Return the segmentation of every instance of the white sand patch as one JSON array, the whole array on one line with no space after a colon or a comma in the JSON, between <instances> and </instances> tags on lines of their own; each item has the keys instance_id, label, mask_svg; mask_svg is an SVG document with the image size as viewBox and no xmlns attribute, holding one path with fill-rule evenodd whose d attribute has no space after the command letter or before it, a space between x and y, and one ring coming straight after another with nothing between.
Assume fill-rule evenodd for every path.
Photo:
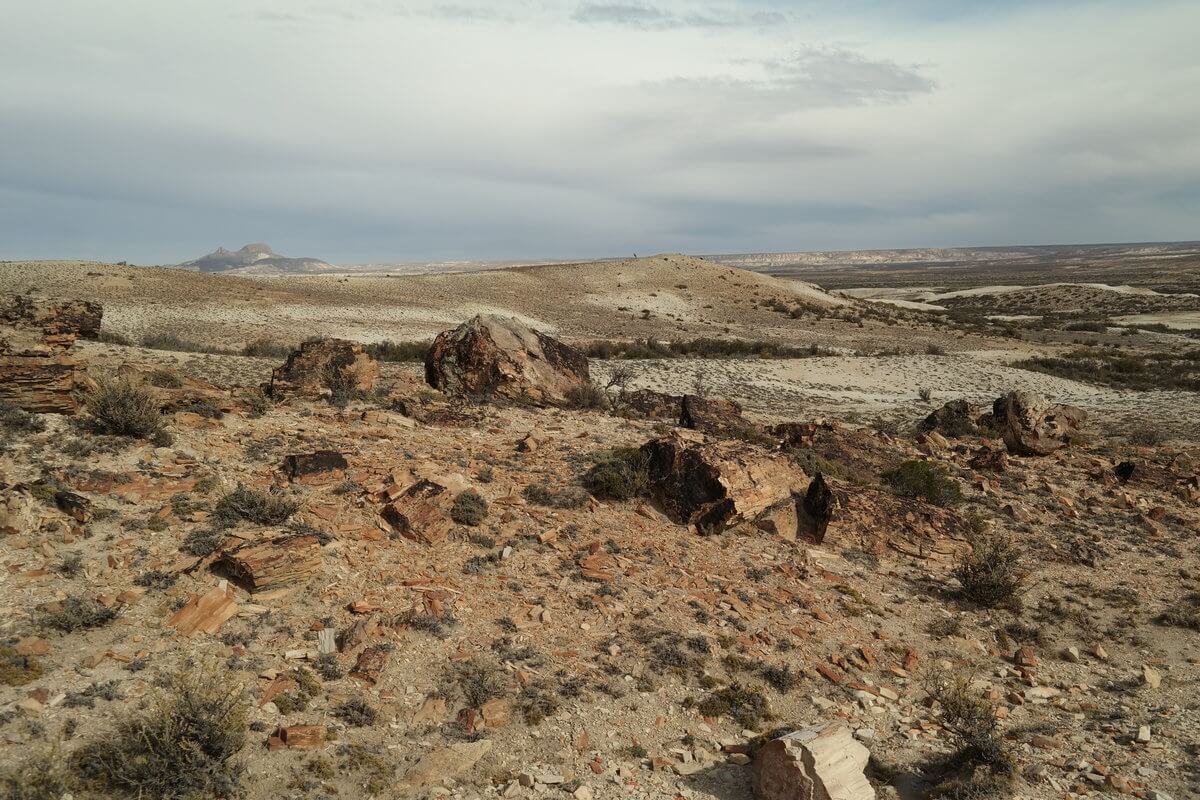
<instances>
[{"instance_id":1,"label":"white sand patch","mask_svg":"<svg viewBox=\"0 0 1200 800\"><path fill-rule=\"evenodd\" d=\"M1149 313L1145 314L1128 315L1114 318L1116 322L1131 324L1164 324L1175 329L1200 329L1200 312L1184 312Z\"/></svg>"},{"instance_id":2,"label":"white sand patch","mask_svg":"<svg viewBox=\"0 0 1200 800\"><path fill-rule=\"evenodd\" d=\"M648 310L657 315L672 316L688 318L698 310L695 304L690 300L674 293L664 291L650 292L625 291L621 292L587 293L583 299L589 304L614 310L625 309L637 313Z\"/></svg>"},{"instance_id":3,"label":"white sand patch","mask_svg":"<svg viewBox=\"0 0 1200 800\"><path fill-rule=\"evenodd\" d=\"M1027 321L1041 319L1042 315L1020 315L1022 314L1012 315L997 314L995 315L986 315L985 318L989 320L998 321Z\"/></svg>"},{"instance_id":4,"label":"white sand patch","mask_svg":"<svg viewBox=\"0 0 1200 800\"><path fill-rule=\"evenodd\" d=\"M846 298L831 293L814 284L802 281L782 279L778 281L792 291L798 298L824 305L845 306L853 304Z\"/></svg>"},{"instance_id":5,"label":"white sand patch","mask_svg":"<svg viewBox=\"0 0 1200 800\"><path fill-rule=\"evenodd\" d=\"M867 302L884 304L907 309L914 310L934 312L938 312L947 310L944 306L912 300L907 300L895 298L867 298Z\"/></svg>"}]
</instances>

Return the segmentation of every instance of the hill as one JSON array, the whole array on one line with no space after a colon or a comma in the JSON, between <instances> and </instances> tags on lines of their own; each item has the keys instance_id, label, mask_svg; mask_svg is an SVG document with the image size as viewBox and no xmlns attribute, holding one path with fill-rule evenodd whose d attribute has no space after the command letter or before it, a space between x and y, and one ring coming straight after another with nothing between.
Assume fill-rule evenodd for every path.
<instances>
[{"instance_id":1,"label":"hill","mask_svg":"<svg viewBox=\"0 0 1200 800\"><path fill-rule=\"evenodd\" d=\"M312 274L330 271L335 268L326 262L317 259L305 257L296 258L283 256L275 253L269 245L261 243L252 243L244 246L236 251L230 251L222 247L198 259L183 263L179 267L205 272L232 272L240 274L268 275L277 274Z\"/></svg>"}]
</instances>

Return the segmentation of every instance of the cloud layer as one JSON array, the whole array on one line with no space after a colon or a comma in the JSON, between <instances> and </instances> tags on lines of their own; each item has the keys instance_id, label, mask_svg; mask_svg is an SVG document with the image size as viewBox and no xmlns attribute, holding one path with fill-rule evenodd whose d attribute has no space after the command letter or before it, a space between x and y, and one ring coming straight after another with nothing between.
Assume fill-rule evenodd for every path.
<instances>
[{"instance_id":1,"label":"cloud layer","mask_svg":"<svg viewBox=\"0 0 1200 800\"><path fill-rule=\"evenodd\" d=\"M1199 54L1189 34L1200 26L1200 7L1186 2L1105 3L795 2L494 2L476 5L367 0L308 5L282 0L166 4L132 0L101 9L86 0L62 0L12 9L0 41L0 258L81 257L171 264L223 245L266 240L278 249L346 263L452 258L583 257L669 250L708 252L1197 238L1200 207Z\"/></svg>"}]
</instances>

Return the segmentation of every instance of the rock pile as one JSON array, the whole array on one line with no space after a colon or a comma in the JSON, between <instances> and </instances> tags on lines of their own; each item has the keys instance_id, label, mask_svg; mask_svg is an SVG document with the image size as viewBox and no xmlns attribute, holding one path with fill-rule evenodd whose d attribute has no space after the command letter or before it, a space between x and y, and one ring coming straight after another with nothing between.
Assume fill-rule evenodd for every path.
<instances>
[{"instance_id":1,"label":"rock pile","mask_svg":"<svg viewBox=\"0 0 1200 800\"><path fill-rule=\"evenodd\" d=\"M69 302L58 304L34 300L26 296L14 296L0 306L0 401L6 401L28 412L74 414L81 408L82 396L92 385L81 362L67 353L79 336L94 338L99 332L102 310L98 304Z\"/></svg>"}]
</instances>

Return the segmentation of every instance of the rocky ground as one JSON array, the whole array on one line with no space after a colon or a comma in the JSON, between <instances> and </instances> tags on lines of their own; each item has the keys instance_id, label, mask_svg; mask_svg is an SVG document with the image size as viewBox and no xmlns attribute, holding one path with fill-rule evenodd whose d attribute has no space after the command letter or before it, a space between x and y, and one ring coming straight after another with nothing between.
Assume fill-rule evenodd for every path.
<instances>
[{"instance_id":1,"label":"rocky ground","mask_svg":"<svg viewBox=\"0 0 1200 800\"><path fill-rule=\"evenodd\" d=\"M758 749L782 730L835 722L872 755L865 772L878 797L1072 797L1096 795L1190 798L1200 783L1200 445L1194 425L1195 392L1128 392L1005 367L1012 344L940 354L783 360L668 360L637 362L626 388L738 397L748 416L694 399L682 434L676 396L658 418L625 408L564 408L543 382L538 405L448 397L427 387L412 365L372 365L360 351L336 349L344 386L310 358L272 376L283 361L116 346L83 339L60 355L101 379L124 366L127 382L150 393L166 434L108 435L96 427L96 405L65 414L5 411L0 439L0 675L0 763L9 771L51 753L74 797L136 796L136 787L105 783L81 753L135 737L126 719L154 714L180 671L249 698L245 716L228 729L240 789L248 798L401 797L749 798ZM584 479L595 465L655 442L676 442L723 476L719 525L679 516L701 474L648 482L619 500ZM1089 412L1082 430L1061 431L1051 419L1032 440L977 417L1010 389L1031 389ZM1024 580L987 602L963 593L963 565L990 543ZM945 400L971 400L966 426L913 427ZM921 494L886 474L909 461L924 462L936 492ZM0 786L0 797L39 797L29 771ZM960 343L960 333L913 325L914 334ZM592 376L603 384L621 362L592 363ZM967 751L984 739L997 750L981 760ZM461 509L448 500L474 492L484 501ZM254 388L271 381L281 388L268 398ZM1145 421L1156 420L1162 436L1146 438ZM38 402L66 402L43 386ZM962 706L986 717L965 726ZM830 485L832 505L812 485Z\"/></svg>"}]
</instances>

